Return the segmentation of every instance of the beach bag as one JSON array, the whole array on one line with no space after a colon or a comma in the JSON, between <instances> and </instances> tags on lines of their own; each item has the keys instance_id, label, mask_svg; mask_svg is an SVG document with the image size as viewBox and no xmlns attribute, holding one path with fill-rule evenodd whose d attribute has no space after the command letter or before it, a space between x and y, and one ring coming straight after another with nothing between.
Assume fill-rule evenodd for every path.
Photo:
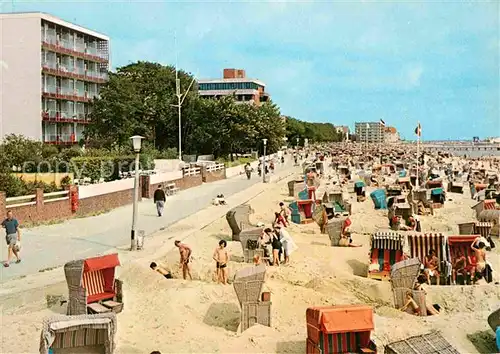
<instances>
[{"instance_id":1,"label":"beach bag","mask_svg":"<svg viewBox=\"0 0 500 354\"><path fill-rule=\"evenodd\" d=\"M13 245L13 250L16 250L14 251L19 252L21 249L21 243L22 242L18 241Z\"/></svg>"},{"instance_id":2,"label":"beach bag","mask_svg":"<svg viewBox=\"0 0 500 354\"><path fill-rule=\"evenodd\" d=\"M247 245L246 245L248 250L256 250L258 247L258 241L256 240L247 240Z\"/></svg>"}]
</instances>

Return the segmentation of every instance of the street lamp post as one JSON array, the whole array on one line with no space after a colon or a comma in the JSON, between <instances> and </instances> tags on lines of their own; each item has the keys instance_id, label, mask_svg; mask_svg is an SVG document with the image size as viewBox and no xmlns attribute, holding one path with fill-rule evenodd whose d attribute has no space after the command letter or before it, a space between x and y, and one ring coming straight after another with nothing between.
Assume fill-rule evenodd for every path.
<instances>
[{"instance_id":1,"label":"street lamp post","mask_svg":"<svg viewBox=\"0 0 500 354\"><path fill-rule=\"evenodd\" d=\"M263 141L264 146L263 147L263 183L266 183L266 151L267 139L264 138Z\"/></svg>"},{"instance_id":2,"label":"street lamp post","mask_svg":"<svg viewBox=\"0 0 500 354\"><path fill-rule=\"evenodd\" d=\"M297 137L296 140L296 150L298 150L299 143L299 139L301 138Z\"/></svg>"},{"instance_id":3,"label":"street lamp post","mask_svg":"<svg viewBox=\"0 0 500 354\"><path fill-rule=\"evenodd\" d=\"M131 250L133 251L137 250L137 243L136 239L137 229L138 207L139 191L139 162L142 140L144 137L137 135L130 138L132 140L134 152L136 153L135 160L135 170L134 187L133 210L133 216L131 234Z\"/></svg>"}]
</instances>

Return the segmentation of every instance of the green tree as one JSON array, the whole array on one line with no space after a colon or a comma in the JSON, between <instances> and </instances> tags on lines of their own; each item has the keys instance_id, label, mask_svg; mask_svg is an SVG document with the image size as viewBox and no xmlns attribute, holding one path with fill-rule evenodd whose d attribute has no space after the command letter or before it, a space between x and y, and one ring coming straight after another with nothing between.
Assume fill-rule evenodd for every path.
<instances>
[{"instance_id":1,"label":"green tree","mask_svg":"<svg viewBox=\"0 0 500 354\"><path fill-rule=\"evenodd\" d=\"M177 104L177 99L175 95L175 68L171 66L164 66L156 63L138 62L117 69L117 73L110 73L109 80L100 93L100 97L93 102L93 109L91 115L91 122L86 131L86 136L103 147L126 146L131 136L138 134L143 136L157 148L164 149L177 145L178 133L178 123L177 108L171 105ZM187 95L182 107L183 123L183 131L186 124L185 114L190 112L193 99L197 95L195 85ZM186 90L193 80L192 76L183 71L178 71L182 89Z\"/></svg>"}]
</instances>

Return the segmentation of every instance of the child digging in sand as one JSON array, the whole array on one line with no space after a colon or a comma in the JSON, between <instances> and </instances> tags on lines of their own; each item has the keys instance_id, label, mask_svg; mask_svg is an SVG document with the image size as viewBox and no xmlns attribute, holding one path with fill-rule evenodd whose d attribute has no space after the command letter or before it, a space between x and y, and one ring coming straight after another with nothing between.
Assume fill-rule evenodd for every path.
<instances>
[{"instance_id":1,"label":"child digging in sand","mask_svg":"<svg viewBox=\"0 0 500 354\"><path fill-rule=\"evenodd\" d=\"M414 315L420 316L420 308L413 298L412 292L411 291L407 291L406 294L406 301L405 305L399 309L404 312L410 307Z\"/></svg>"}]
</instances>

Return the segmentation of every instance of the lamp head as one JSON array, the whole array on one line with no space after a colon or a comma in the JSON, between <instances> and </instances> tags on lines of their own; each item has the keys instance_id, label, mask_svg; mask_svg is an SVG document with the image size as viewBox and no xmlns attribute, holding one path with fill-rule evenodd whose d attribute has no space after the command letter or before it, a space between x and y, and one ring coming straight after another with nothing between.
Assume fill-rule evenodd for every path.
<instances>
[{"instance_id":1,"label":"lamp head","mask_svg":"<svg viewBox=\"0 0 500 354\"><path fill-rule=\"evenodd\" d=\"M139 153L141 149L142 141L143 138L144 140L144 137L137 135L130 137L131 141L132 139L133 148L136 153Z\"/></svg>"},{"instance_id":2,"label":"lamp head","mask_svg":"<svg viewBox=\"0 0 500 354\"><path fill-rule=\"evenodd\" d=\"M269 140L264 138L263 141L264 145L268 144L267 143L267 140Z\"/></svg>"}]
</instances>

